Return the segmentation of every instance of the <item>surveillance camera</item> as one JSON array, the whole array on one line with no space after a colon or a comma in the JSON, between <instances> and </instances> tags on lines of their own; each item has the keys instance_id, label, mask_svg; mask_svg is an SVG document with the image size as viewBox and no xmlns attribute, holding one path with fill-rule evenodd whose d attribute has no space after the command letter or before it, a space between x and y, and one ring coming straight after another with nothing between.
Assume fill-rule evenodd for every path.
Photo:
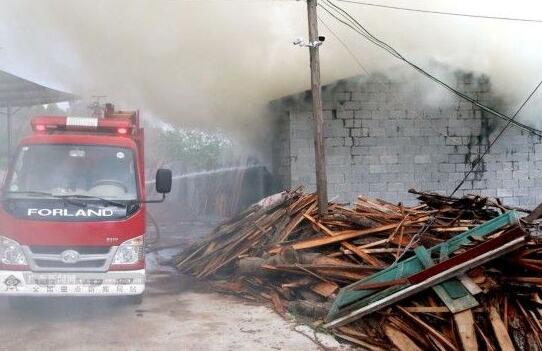
<instances>
[{"instance_id":1,"label":"surveillance camera","mask_svg":"<svg viewBox=\"0 0 542 351\"><path fill-rule=\"evenodd\" d=\"M299 45L303 43L303 38L299 37L297 38L293 41L293 45Z\"/></svg>"},{"instance_id":2,"label":"surveillance camera","mask_svg":"<svg viewBox=\"0 0 542 351\"><path fill-rule=\"evenodd\" d=\"M318 39L320 42L324 42L326 38L325 36L319 36Z\"/></svg>"}]
</instances>

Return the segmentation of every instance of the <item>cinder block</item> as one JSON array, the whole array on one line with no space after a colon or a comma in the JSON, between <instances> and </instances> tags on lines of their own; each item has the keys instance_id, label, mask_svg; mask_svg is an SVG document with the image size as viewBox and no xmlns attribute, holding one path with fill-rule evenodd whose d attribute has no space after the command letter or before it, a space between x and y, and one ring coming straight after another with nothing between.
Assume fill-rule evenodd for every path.
<instances>
[{"instance_id":1,"label":"cinder block","mask_svg":"<svg viewBox=\"0 0 542 351\"><path fill-rule=\"evenodd\" d=\"M372 112L372 116L374 119L378 119L383 121L385 122L389 121L390 111L388 110L376 110Z\"/></svg>"},{"instance_id":2,"label":"cinder block","mask_svg":"<svg viewBox=\"0 0 542 351\"><path fill-rule=\"evenodd\" d=\"M417 164L426 164L431 162L431 156L429 155L416 155L414 158L414 162Z\"/></svg>"},{"instance_id":3,"label":"cinder block","mask_svg":"<svg viewBox=\"0 0 542 351\"><path fill-rule=\"evenodd\" d=\"M387 190L387 187L385 183L372 183L368 185L371 192L383 192Z\"/></svg>"},{"instance_id":4,"label":"cinder block","mask_svg":"<svg viewBox=\"0 0 542 351\"><path fill-rule=\"evenodd\" d=\"M366 128L368 136L371 137L381 137L386 136L386 131L382 128L376 128L368 129Z\"/></svg>"},{"instance_id":5,"label":"cinder block","mask_svg":"<svg viewBox=\"0 0 542 351\"><path fill-rule=\"evenodd\" d=\"M398 158L397 155L381 155L380 158L380 162L383 164L394 164L398 162Z\"/></svg>"},{"instance_id":6,"label":"cinder block","mask_svg":"<svg viewBox=\"0 0 542 351\"><path fill-rule=\"evenodd\" d=\"M515 197L524 196L529 196L531 193L529 188L515 188L517 189L513 189L513 193Z\"/></svg>"},{"instance_id":7,"label":"cinder block","mask_svg":"<svg viewBox=\"0 0 542 351\"><path fill-rule=\"evenodd\" d=\"M354 137L368 137L369 135L369 129L367 128L355 128L351 130L351 136Z\"/></svg>"},{"instance_id":8,"label":"cinder block","mask_svg":"<svg viewBox=\"0 0 542 351\"><path fill-rule=\"evenodd\" d=\"M344 173L340 174L329 174L329 172L327 176L328 178L328 182L332 184L341 184L345 182L345 175Z\"/></svg>"},{"instance_id":9,"label":"cinder block","mask_svg":"<svg viewBox=\"0 0 542 351\"><path fill-rule=\"evenodd\" d=\"M515 170L517 171L513 171L513 179L521 180L526 179L528 179L528 171L526 170Z\"/></svg>"},{"instance_id":10,"label":"cinder block","mask_svg":"<svg viewBox=\"0 0 542 351\"><path fill-rule=\"evenodd\" d=\"M510 189L503 188L499 188L498 190L497 188L497 197L512 197L513 195L513 191Z\"/></svg>"},{"instance_id":11,"label":"cinder block","mask_svg":"<svg viewBox=\"0 0 542 351\"><path fill-rule=\"evenodd\" d=\"M368 155L369 153L369 147L365 146L358 146L356 147L352 147L351 150L351 154L354 155Z\"/></svg>"},{"instance_id":12,"label":"cinder block","mask_svg":"<svg viewBox=\"0 0 542 351\"><path fill-rule=\"evenodd\" d=\"M395 119L402 119L406 118L407 112L404 110L391 110L389 114L390 118Z\"/></svg>"},{"instance_id":13,"label":"cinder block","mask_svg":"<svg viewBox=\"0 0 542 351\"><path fill-rule=\"evenodd\" d=\"M359 101L347 101L342 104L342 108L345 110L357 110L362 109L363 104Z\"/></svg>"},{"instance_id":14,"label":"cinder block","mask_svg":"<svg viewBox=\"0 0 542 351\"><path fill-rule=\"evenodd\" d=\"M376 152L372 152L374 153L370 153L367 157L367 163L370 165L381 165L380 158Z\"/></svg>"},{"instance_id":15,"label":"cinder block","mask_svg":"<svg viewBox=\"0 0 542 351\"><path fill-rule=\"evenodd\" d=\"M354 118L357 119L369 120L372 119L372 112L369 110L363 109L365 110L355 110L354 113Z\"/></svg>"},{"instance_id":16,"label":"cinder block","mask_svg":"<svg viewBox=\"0 0 542 351\"><path fill-rule=\"evenodd\" d=\"M388 183L387 186L387 191L392 192L397 191L403 191L407 188L406 187L404 183L396 182L398 183Z\"/></svg>"},{"instance_id":17,"label":"cinder block","mask_svg":"<svg viewBox=\"0 0 542 351\"><path fill-rule=\"evenodd\" d=\"M353 137L354 141L354 146L371 146L375 145L375 141L374 138L366 137Z\"/></svg>"},{"instance_id":18,"label":"cinder block","mask_svg":"<svg viewBox=\"0 0 542 351\"><path fill-rule=\"evenodd\" d=\"M334 94L333 97L334 100L339 102L343 102L351 100L352 94L349 92L338 92Z\"/></svg>"},{"instance_id":19,"label":"cinder block","mask_svg":"<svg viewBox=\"0 0 542 351\"><path fill-rule=\"evenodd\" d=\"M337 111L337 118L342 119L353 119L354 117L354 111L350 110L340 110L342 111Z\"/></svg>"},{"instance_id":20,"label":"cinder block","mask_svg":"<svg viewBox=\"0 0 542 351\"><path fill-rule=\"evenodd\" d=\"M386 171L385 166L383 165L370 165L369 168L369 172L374 174L375 173L385 173Z\"/></svg>"},{"instance_id":21,"label":"cinder block","mask_svg":"<svg viewBox=\"0 0 542 351\"><path fill-rule=\"evenodd\" d=\"M354 128L354 119L345 119L344 123L344 127L347 128Z\"/></svg>"},{"instance_id":22,"label":"cinder block","mask_svg":"<svg viewBox=\"0 0 542 351\"><path fill-rule=\"evenodd\" d=\"M327 148L332 147L343 147L345 138L333 137L331 138L326 138L324 139L325 143L325 145Z\"/></svg>"},{"instance_id":23,"label":"cinder block","mask_svg":"<svg viewBox=\"0 0 542 351\"><path fill-rule=\"evenodd\" d=\"M465 155L461 154L451 154L449 155L448 156L448 162L450 163L454 163L458 164L465 163Z\"/></svg>"},{"instance_id":24,"label":"cinder block","mask_svg":"<svg viewBox=\"0 0 542 351\"><path fill-rule=\"evenodd\" d=\"M352 92L351 95L351 100L354 101L369 101L371 96L369 93L365 92Z\"/></svg>"}]
</instances>

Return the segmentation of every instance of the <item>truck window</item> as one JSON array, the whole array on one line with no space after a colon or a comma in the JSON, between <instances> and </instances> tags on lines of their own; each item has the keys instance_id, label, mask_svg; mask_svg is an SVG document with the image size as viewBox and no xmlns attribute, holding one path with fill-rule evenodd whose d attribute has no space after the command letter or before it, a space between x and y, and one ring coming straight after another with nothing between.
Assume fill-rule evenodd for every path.
<instances>
[{"instance_id":1,"label":"truck window","mask_svg":"<svg viewBox=\"0 0 542 351\"><path fill-rule=\"evenodd\" d=\"M56 195L76 195L95 196L108 199L125 200L137 200L138 196L133 150L125 148L106 146L82 145L44 145L39 144L22 146L18 154L11 177L8 181L6 190L13 196L27 192L44 192Z\"/></svg>"}]
</instances>

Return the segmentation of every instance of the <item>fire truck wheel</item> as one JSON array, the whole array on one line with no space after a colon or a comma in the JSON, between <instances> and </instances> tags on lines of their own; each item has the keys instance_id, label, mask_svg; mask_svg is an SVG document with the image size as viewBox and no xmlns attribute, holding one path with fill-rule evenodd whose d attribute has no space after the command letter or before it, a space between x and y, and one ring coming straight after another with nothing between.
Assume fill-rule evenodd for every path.
<instances>
[{"instance_id":1,"label":"fire truck wheel","mask_svg":"<svg viewBox=\"0 0 542 351\"><path fill-rule=\"evenodd\" d=\"M127 298L127 302L131 305L140 305L142 304L144 295L142 294L138 295L128 296Z\"/></svg>"}]
</instances>

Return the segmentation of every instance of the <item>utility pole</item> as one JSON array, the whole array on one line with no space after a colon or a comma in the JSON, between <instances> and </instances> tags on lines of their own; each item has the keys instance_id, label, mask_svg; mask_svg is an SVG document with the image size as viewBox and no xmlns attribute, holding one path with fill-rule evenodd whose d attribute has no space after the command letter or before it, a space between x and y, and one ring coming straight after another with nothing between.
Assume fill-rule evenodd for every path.
<instances>
[{"instance_id":1,"label":"utility pole","mask_svg":"<svg viewBox=\"0 0 542 351\"><path fill-rule=\"evenodd\" d=\"M311 76L312 102L313 112L315 155L316 181L319 211L320 215L328 214L328 205L327 182L325 153L325 149L323 131L323 116L321 90L320 75L320 68L319 47L321 43L318 33L317 10L317 0L306 0L308 12L309 44Z\"/></svg>"}]
</instances>

